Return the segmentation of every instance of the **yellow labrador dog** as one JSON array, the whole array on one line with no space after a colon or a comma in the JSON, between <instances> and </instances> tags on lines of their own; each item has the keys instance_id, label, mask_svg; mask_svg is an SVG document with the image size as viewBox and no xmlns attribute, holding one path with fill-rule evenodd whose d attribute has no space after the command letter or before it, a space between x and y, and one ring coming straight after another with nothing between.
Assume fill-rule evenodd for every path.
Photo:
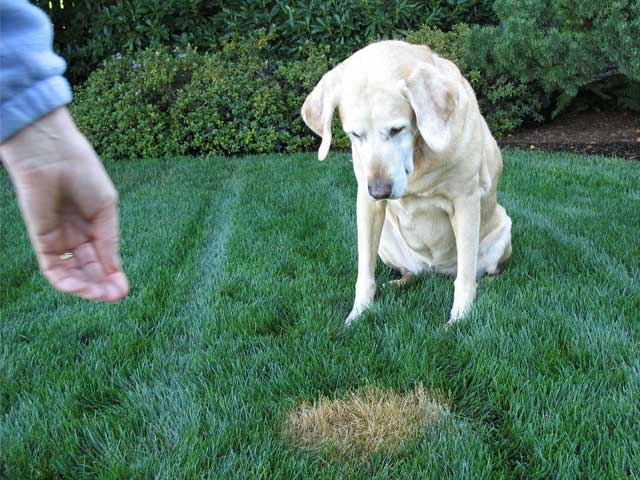
<instances>
[{"instance_id":1,"label":"yellow labrador dog","mask_svg":"<svg viewBox=\"0 0 640 480\"><path fill-rule=\"evenodd\" d=\"M398 41L381 41L362 49L325 74L306 99L301 112L305 123L322 138L318 159L325 160L331 143L331 126L334 109L338 109L343 128L351 139L353 164L358 186L357 197L358 270L353 308L345 322L349 324L371 305L376 289L375 276L376 252L385 264L400 271L403 283L413 274L428 271L455 274L454 297L449 323L463 319L476 296L476 278L486 273L495 274L511 254L511 221L504 208L497 203L497 187L502 168L501 153L480 111L472 88L453 63L440 57L427 48Z\"/></svg>"}]
</instances>

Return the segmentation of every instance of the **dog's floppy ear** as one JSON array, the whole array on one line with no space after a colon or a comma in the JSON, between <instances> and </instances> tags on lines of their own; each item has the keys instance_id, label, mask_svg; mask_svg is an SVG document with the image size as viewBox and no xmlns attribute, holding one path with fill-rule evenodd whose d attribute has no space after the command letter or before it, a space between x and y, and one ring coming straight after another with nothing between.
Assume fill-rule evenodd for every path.
<instances>
[{"instance_id":1,"label":"dog's floppy ear","mask_svg":"<svg viewBox=\"0 0 640 480\"><path fill-rule=\"evenodd\" d=\"M403 95L408 99L416 116L417 126L424 140L431 150L438 152L444 151L451 143L453 135L453 126L451 121L455 111L460 102L460 88L457 82L440 73L439 69L428 63L422 63L414 69L408 78L400 82Z\"/></svg>"},{"instance_id":2,"label":"dog's floppy ear","mask_svg":"<svg viewBox=\"0 0 640 480\"><path fill-rule=\"evenodd\" d=\"M301 112L302 117L307 126L323 139L319 149L318 157L321 161L326 158L330 148L332 137L331 129L334 112L339 100L339 93L342 74L341 69L341 65L339 65L325 74L313 90L307 97L302 107Z\"/></svg>"}]
</instances>

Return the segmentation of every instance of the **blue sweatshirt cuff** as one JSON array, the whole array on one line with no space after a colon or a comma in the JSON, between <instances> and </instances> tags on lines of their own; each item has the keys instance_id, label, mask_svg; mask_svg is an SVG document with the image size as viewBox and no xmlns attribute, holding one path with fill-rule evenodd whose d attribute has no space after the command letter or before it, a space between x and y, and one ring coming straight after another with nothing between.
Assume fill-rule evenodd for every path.
<instances>
[{"instance_id":1,"label":"blue sweatshirt cuff","mask_svg":"<svg viewBox=\"0 0 640 480\"><path fill-rule=\"evenodd\" d=\"M0 143L54 109L71 102L72 93L69 85L62 75L66 67L66 62L53 52L53 26L48 16L41 10L27 0L0 0Z\"/></svg>"},{"instance_id":2,"label":"blue sweatshirt cuff","mask_svg":"<svg viewBox=\"0 0 640 480\"><path fill-rule=\"evenodd\" d=\"M53 110L69 103L72 99L72 91L66 79L61 76L53 76L35 84L11 98L0 106L0 144L17 132Z\"/></svg>"}]
</instances>

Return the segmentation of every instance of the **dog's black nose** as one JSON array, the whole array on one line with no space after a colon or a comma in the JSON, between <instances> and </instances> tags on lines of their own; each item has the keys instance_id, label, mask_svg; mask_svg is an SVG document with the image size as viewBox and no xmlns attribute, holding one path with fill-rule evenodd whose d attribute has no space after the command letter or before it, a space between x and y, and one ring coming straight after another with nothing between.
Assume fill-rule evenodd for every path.
<instances>
[{"instance_id":1,"label":"dog's black nose","mask_svg":"<svg viewBox=\"0 0 640 480\"><path fill-rule=\"evenodd\" d=\"M370 196L378 200L389 198L391 194L392 190L392 186L391 182L384 182L378 179L377 179L372 182L368 182L368 189Z\"/></svg>"}]
</instances>

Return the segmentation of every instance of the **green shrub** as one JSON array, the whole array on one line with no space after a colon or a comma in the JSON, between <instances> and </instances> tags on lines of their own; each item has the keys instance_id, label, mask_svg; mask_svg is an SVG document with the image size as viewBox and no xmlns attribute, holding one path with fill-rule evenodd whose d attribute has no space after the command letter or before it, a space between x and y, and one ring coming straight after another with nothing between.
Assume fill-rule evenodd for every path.
<instances>
[{"instance_id":1,"label":"green shrub","mask_svg":"<svg viewBox=\"0 0 640 480\"><path fill-rule=\"evenodd\" d=\"M101 155L108 158L127 158L156 157L176 153L177 147L167 136L172 124L170 114L180 89L190 83L194 69L202 62L201 56L189 49L179 52L164 47L156 49L148 49L131 56L115 56L106 61L103 66L92 73L89 79L82 87L76 88L71 110L75 120L79 127L87 136Z\"/></svg>"},{"instance_id":2,"label":"green shrub","mask_svg":"<svg viewBox=\"0 0 640 480\"><path fill-rule=\"evenodd\" d=\"M165 48L149 49L127 57L113 57L91 75L83 87L77 89L72 109L75 120L103 157L122 159L184 154L226 154L303 151L318 147L319 140L301 120L300 109L306 96L332 64L326 54L327 49L308 45L301 49L300 60L276 61L269 59L266 53L273 34L264 32L246 41L229 40L218 53L199 54L190 49L179 53ZM337 125L333 144L343 148L350 144Z\"/></svg>"},{"instance_id":3,"label":"green shrub","mask_svg":"<svg viewBox=\"0 0 640 480\"><path fill-rule=\"evenodd\" d=\"M272 61L266 54L274 34L268 33L243 41L232 40L225 44L219 53L205 55L204 65L195 72L191 83L179 92L175 107L171 112L173 121L173 135L176 144L181 146L183 153L204 153L227 154L278 152L289 152L307 150L320 141L304 124L300 115L300 109L306 96L329 67L329 61L324 49L311 46L304 49L304 60ZM344 146L345 136L338 135L335 144Z\"/></svg>"},{"instance_id":4,"label":"green shrub","mask_svg":"<svg viewBox=\"0 0 640 480\"><path fill-rule=\"evenodd\" d=\"M281 88L270 79L269 62L256 56L234 51L242 46L232 42L227 45L221 54L210 54L205 56L203 64L193 75L192 82L180 92L171 114L173 120L172 133L178 145L191 152L207 152L227 154L265 152L277 149L278 126L283 123L282 115Z\"/></svg>"},{"instance_id":5,"label":"green shrub","mask_svg":"<svg viewBox=\"0 0 640 480\"><path fill-rule=\"evenodd\" d=\"M447 59L456 64L462 73L470 82L473 86L479 80L480 72L478 69L470 69L467 64L466 60L467 42L471 29L467 24L456 24L450 31L446 32L436 27L432 27L428 25L424 25L419 29L408 34L405 39L409 43L425 45L442 57Z\"/></svg>"},{"instance_id":6,"label":"green shrub","mask_svg":"<svg viewBox=\"0 0 640 480\"><path fill-rule=\"evenodd\" d=\"M276 78L281 84L286 85L285 92L290 118L288 129L292 136L293 143L288 147L286 151L296 151L305 150L312 146L318 148L321 140L314 134L310 130L302 120L300 111L306 97L313 89L324 74L338 62L334 59L329 58L329 46L318 47L310 44L301 48L301 60L279 61L276 71ZM333 122L332 145L338 148L346 148L350 146L350 140L341 128L339 121Z\"/></svg>"},{"instance_id":7,"label":"green shrub","mask_svg":"<svg viewBox=\"0 0 640 480\"><path fill-rule=\"evenodd\" d=\"M528 121L540 121L545 117L554 117L571 104L583 109L606 104L624 108L640 109L640 4L631 0L615 0L603 3L598 0L557 0L553 2L541 2L537 0L497 0L494 6L502 23L500 27L488 26L457 27L447 32L432 28L424 27L408 36L409 41L426 44L439 53L457 63L476 91L481 110L494 134L500 136ZM575 105L574 99L580 91L588 94L580 98L580 105Z\"/></svg>"},{"instance_id":8,"label":"green shrub","mask_svg":"<svg viewBox=\"0 0 640 480\"><path fill-rule=\"evenodd\" d=\"M538 113L541 105L540 98L529 90L527 85L510 79L506 76L500 76L493 78L486 72L482 72L476 85L476 92L479 92L478 99L480 109L494 135L499 138L521 126L525 121L532 121L539 122L543 120L542 116Z\"/></svg>"},{"instance_id":9,"label":"green shrub","mask_svg":"<svg viewBox=\"0 0 640 480\"><path fill-rule=\"evenodd\" d=\"M596 82L592 82L581 89L583 95L575 99L572 103L572 107L578 110L586 110L592 108L605 109L614 107L629 110L640 111L640 81L631 80L626 76L619 74L613 74Z\"/></svg>"},{"instance_id":10,"label":"green shrub","mask_svg":"<svg viewBox=\"0 0 640 480\"><path fill-rule=\"evenodd\" d=\"M238 37L248 34L265 25L276 29L278 37L270 46L273 55L280 58L297 54L297 46L308 42L329 46L329 54L335 58L342 58L376 40L402 37L412 30L423 24L447 29L458 23L495 24L497 20L492 8L493 0L413 0L255 0L251 1L233 0L225 2L223 10L213 20L219 23L221 32Z\"/></svg>"},{"instance_id":11,"label":"green shrub","mask_svg":"<svg viewBox=\"0 0 640 480\"><path fill-rule=\"evenodd\" d=\"M221 34L211 20L221 11L220 1L194 0L165 0L161 2L154 0L85 0L62 1L37 0L37 4L50 14L55 30L55 48L68 62L67 75L73 84L79 84L106 59L119 52L125 54L147 48L157 48L162 45L178 46L183 50L187 44L204 51L216 45Z\"/></svg>"},{"instance_id":12,"label":"green shrub","mask_svg":"<svg viewBox=\"0 0 640 480\"><path fill-rule=\"evenodd\" d=\"M375 40L398 37L424 23L446 29L457 22L495 24L497 19L492 9L493 0L252 0L168 0L161 2L153 0L87 0L61 1L37 0L38 4L50 13L55 29L55 47L68 61L68 75L75 85L83 81L105 59L119 52L124 53L166 45L183 47L188 44L202 51L215 51L232 38L250 39L261 28L273 28L279 36L266 47L272 59L301 59L299 46L306 42L329 46L329 56L341 58Z\"/></svg>"},{"instance_id":13,"label":"green shrub","mask_svg":"<svg viewBox=\"0 0 640 480\"><path fill-rule=\"evenodd\" d=\"M608 96L608 82L602 82L612 74L619 74L627 81L624 91L631 92L638 89L632 85L640 79L640 4L635 0L615 0L604 2L597 0L559 0L552 2L541 2L537 0L496 0L495 8L503 27L475 27L470 36L470 43L475 48L469 58L471 67L484 69L488 77L501 78L526 86L531 105L537 105L536 113L555 116L568 106L580 91L595 89ZM613 82L609 91L613 97L620 88L619 82ZM626 96L622 95L626 105L638 104Z\"/></svg>"},{"instance_id":14,"label":"green shrub","mask_svg":"<svg viewBox=\"0 0 640 480\"><path fill-rule=\"evenodd\" d=\"M311 44L301 46L292 60L273 60L270 55L275 32L264 32L245 40L229 39L217 53L200 54L192 49L170 51L167 47L145 50L132 55L112 57L93 73L82 87L76 89L72 112L79 126L87 135L104 158L136 158L186 154L234 154L301 151L318 148L320 140L303 123L299 112L305 98L326 71L337 62L329 57L330 47L318 47ZM476 89L481 108L494 132L499 135L518 126L525 117L534 115L526 102L527 93L523 86L502 79L486 76L484 71L468 66L467 52L470 28L462 23L447 33L427 25L406 38L415 43L423 43L457 64ZM349 141L336 120L334 124L334 147L348 148Z\"/></svg>"}]
</instances>

